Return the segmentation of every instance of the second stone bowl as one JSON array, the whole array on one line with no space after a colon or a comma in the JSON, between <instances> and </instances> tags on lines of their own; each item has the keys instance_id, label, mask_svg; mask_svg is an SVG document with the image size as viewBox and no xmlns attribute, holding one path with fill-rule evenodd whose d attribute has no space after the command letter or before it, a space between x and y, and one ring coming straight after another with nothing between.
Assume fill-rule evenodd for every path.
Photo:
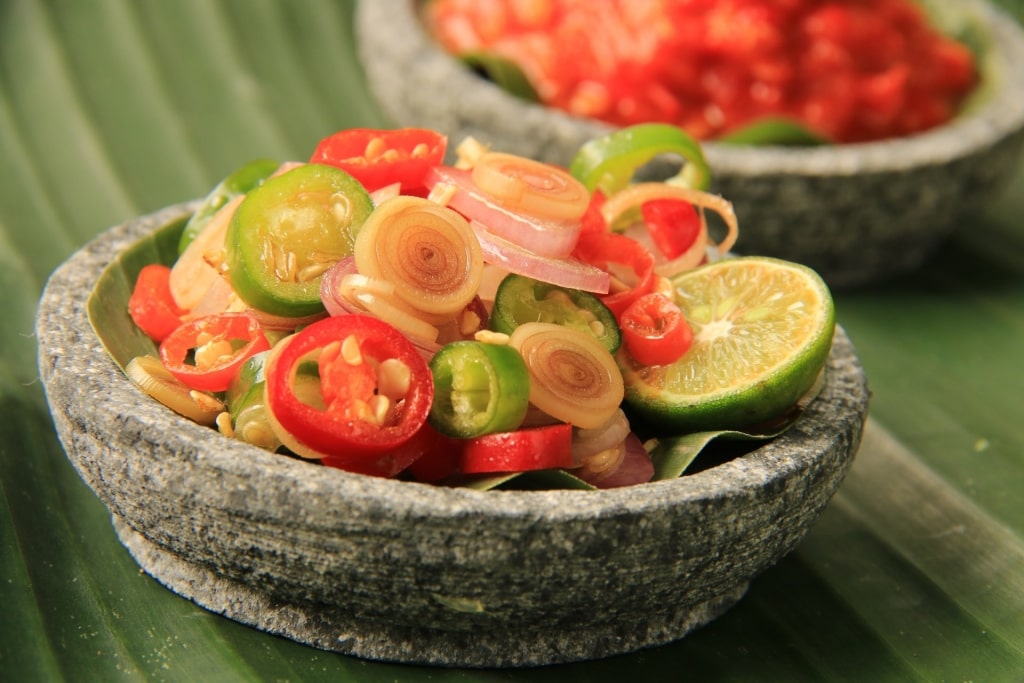
<instances>
[{"instance_id":1,"label":"second stone bowl","mask_svg":"<svg viewBox=\"0 0 1024 683\"><path fill-rule=\"evenodd\" d=\"M1016 21L991 4L978 0L947 0L940 4L943 18L975 37L983 76L974 105L949 124L919 135L870 143L811 147L745 146L706 142L703 147L713 175L712 190L732 201L741 224L737 253L776 257L803 263L817 270L834 290L874 284L918 268L952 233L963 215L999 193L1016 167L1024 139L1024 79L1019 76L1024 59L1024 32ZM418 13L419 0L362 1L358 4L356 31L369 85L385 113L398 125L427 127L444 132L456 140L472 135L496 148L567 167L581 144L613 129L595 120L578 118L508 94L449 55L428 35Z\"/></svg>"}]
</instances>

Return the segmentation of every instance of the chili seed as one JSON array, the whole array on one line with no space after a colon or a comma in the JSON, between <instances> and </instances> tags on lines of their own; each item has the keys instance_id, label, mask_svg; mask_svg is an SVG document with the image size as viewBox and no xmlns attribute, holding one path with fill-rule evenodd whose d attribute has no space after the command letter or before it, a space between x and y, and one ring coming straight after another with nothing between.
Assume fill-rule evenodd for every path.
<instances>
[{"instance_id":1,"label":"chili seed","mask_svg":"<svg viewBox=\"0 0 1024 683\"><path fill-rule=\"evenodd\" d=\"M219 432L227 437L234 438L235 434L231 421L229 413L225 411L218 414L215 420L215 422Z\"/></svg>"},{"instance_id":2,"label":"chili seed","mask_svg":"<svg viewBox=\"0 0 1024 683\"><path fill-rule=\"evenodd\" d=\"M371 139L365 147L363 155L367 160L372 161L381 156L387 149L387 144L383 138L378 136Z\"/></svg>"},{"instance_id":3,"label":"chili seed","mask_svg":"<svg viewBox=\"0 0 1024 683\"><path fill-rule=\"evenodd\" d=\"M411 385L411 370L408 365L398 359L387 359L381 363L378 369L377 381L379 394L391 400L398 400L407 395Z\"/></svg>"},{"instance_id":4,"label":"chili seed","mask_svg":"<svg viewBox=\"0 0 1024 683\"><path fill-rule=\"evenodd\" d=\"M350 335L341 342L340 350L340 354L342 358L347 364L355 366L361 364L363 359L358 340L354 335Z\"/></svg>"},{"instance_id":5,"label":"chili seed","mask_svg":"<svg viewBox=\"0 0 1024 683\"><path fill-rule=\"evenodd\" d=\"M368 407L375 423L379 425L385 424L389 416L391 408L391 400L385 395L378 394L373 396L368 403Z\"/></svg>"}]
</instances>

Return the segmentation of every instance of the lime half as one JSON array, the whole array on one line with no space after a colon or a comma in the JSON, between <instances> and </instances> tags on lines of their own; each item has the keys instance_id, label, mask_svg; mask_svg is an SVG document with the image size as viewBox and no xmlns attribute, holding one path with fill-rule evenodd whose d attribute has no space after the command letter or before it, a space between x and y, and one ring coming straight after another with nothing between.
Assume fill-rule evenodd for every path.
<instances>
[{"instance_id":1,"label":"lime half","mask_svg":"<svg viewBox=\"0 0 1024 683\"><path fill-rule=\"evenodd\" d=\"M643 366L632 359L624 349L616 356L624 377L626 404L631 413L662 434L747 428L779 418L813 387L828 358L835 327L834 304L828 287L814 270L791 262L763 257L729 258L682 273L672 280L674 295L693 331L694 344L682 358L669 365Z\"/></svg>"}]
</instances>

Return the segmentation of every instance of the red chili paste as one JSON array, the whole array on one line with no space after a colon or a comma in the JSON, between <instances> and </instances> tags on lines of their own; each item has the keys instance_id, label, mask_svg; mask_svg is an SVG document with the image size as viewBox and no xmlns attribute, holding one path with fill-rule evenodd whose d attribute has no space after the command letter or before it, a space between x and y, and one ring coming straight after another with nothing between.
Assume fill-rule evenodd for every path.
<instances>
[{"instance_id":1,"label":"red chili paste","mask_svg":"<svg viewBox=\"0 0 1024 683\"><path fill-rule=\"evenodd\" d=\"M922 8L906 0L435 0L428 5L428 22L443 46L454 54L485 51L518 63L546 105L622 126L655 121L677 124L699 139L714 139L764 117L787 117L836 142L865 141L914 134L950 120L977 79L973 55L965 46L931 28Z\"/></svg>"}]
</instances>

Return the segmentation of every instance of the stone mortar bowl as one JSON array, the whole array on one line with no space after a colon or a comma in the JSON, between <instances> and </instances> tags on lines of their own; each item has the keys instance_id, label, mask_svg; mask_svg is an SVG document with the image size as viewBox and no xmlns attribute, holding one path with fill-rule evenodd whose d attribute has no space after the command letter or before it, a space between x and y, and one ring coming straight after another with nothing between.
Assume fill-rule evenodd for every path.
<instances>
[{"instance_id":1,"label":"stone mortar bowl","mask_svg":"<svg viewBox=\"0 0 1024 683\"><path fill-rule=\"evenodd\" d=\"M233 620L319 648L379 660L468 667L521 667L600 658L673 641L719 616L743 597L752 579L797 546L842 481L860 442L870 400L865 375L848 336L838 329L821 392L787 432L736 457L676 479L604 491L483 491L447 488L358 475L263 451L181 418L135 389L109 351L110 339L91 325L90 307L101 307L129 331L126 301L142 259L127 260L125 253L157 232L175 235L196 203L173 206L108 230L78 251L51 275L40 302L37 325L40 373L58 434L73 466L111 512L117 535L143 569L171 590ZM108 267L125 271L121 285L97 289Z\"/></svg>"},{"instance_id":2,"label":"stone mortar bowl","mask_svg":"<svg viewBox=\"0 0 1024 683\"><path fill-rule=\"evenodd\" d=\"M740 221L739 253L773 256L803 263L817 270L834 289L871 285L914 270L928 258L956 228L959 218L999 192L1014 169L1024 140L1024 33L1014 19L989 4L972 0L942 0L941 10L983 37L984 81L975 106L948 125L919 135L873 143L813 147L743 146L706 142L703 149L713 174L712 190L732 202ZM357 37L369 84L384 112L398 125L427 127L442 131L456 141L471 135L497 149L567 166L582 143L613 130L606 124L576 117L510 96L444 52L426 31L417 13L418 0L363 1L358 4Z\"/></svg>"}]
</instances>

